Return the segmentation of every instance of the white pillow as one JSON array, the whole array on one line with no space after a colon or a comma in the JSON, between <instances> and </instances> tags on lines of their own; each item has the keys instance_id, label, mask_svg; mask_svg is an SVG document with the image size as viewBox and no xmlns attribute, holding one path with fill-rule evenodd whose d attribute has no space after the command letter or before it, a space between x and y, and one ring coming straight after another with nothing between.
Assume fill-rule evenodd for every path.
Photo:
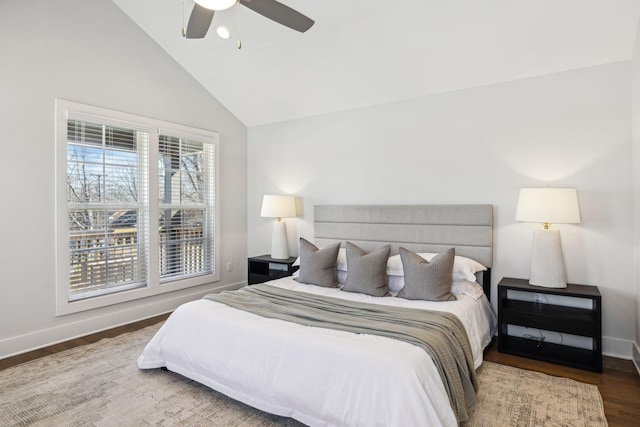
<instances>
[{"instance_id":1,"label":"white pillow","mask_svg":"<svg viewBox=\"0 0 640 427\"><path fill-rule=\"evenodd\" d=\"M342 247L339 250L337 260L337 270L340 271L347 271L347 269L346 248Z\"/></svg>"},{"instance_id":2,"label":"white pillow","mask_svg":"<svg viewBox=\"0 0 640 427\"><path fill-rule=\"evenodd\" d=\"M452 274L452 280L467 280L472 282L476 281L475 273L487 270L486 267L474 260L461 256L455 256ZM403 276L404 272L401 260L399 255L395 255L390 257L387 264L387 274L391 276ZM418 253L418 255L428 261L429 261L438 254L436 253Z\"/></svg>"},{"instance_id":3,"label":"white pillow","mask_svg":"<svg viewBox=\"0 0 640 427\"><path fill-rule=\"evenodd\" d=\"M338 282L339 285L343 285L346 281L347 273L347 271L341 270L337 270L337 274Z\"/></svg>"},{"instance_id":4,"label":"white pillow","mask_svg":"<svg viewBox=\"0 0 640 427\"><path fill-rule=\"evenodd\" d=\"M477 279L475 275L478 272L487 270L487 268L476 261L466 257L460 256L455 256L452 274L452 280L455 281L467 280L475 283ZM404 276L404 272L401 260L399 254L389 257L387 264L387 276ZM337 258L337 271L347 272L346 249L340 247ZM394 278L389 280L389 290L393 293L397 293L404 285L404 280L400 281ZM438 253L419 253L417 254L429 262ZM338 273L338 283L344 283L346 275ZM300 258L298 257L292 266L300 266Z\"/></svg>"},{"instance_id":5,"label":"white pillow","mask_svg":"<svg viewBox=\"0 0 640 427\"><path fill-rule=\"evenodd\" d=\"M387 275L387 283L390 295L396 296L400 290L404 287L404 276Z\"/></svg>"},{"instance_id":6,"label":"white pillow","mask_svg":"<svg viewBox=\"0 0 640 427\"><path fill-rule=\"evenodd\" d=\"M340 248L338 253L337 260L337 270L340 271L347 271L346 250L345 248ZM300 264L300 257L298 257L292 265L293 266L299 266Z\"/></svg>"}]
</instances>

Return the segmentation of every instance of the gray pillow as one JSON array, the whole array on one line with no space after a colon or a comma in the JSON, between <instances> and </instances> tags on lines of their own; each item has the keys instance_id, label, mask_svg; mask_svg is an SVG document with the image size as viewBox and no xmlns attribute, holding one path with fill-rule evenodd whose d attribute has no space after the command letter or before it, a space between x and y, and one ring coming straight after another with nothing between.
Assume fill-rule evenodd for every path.
<instances>
[{"instance_id":1,"label":"gray pillow","mask_svg":"<svg viewBox=\"0 0 640 427\"><path fill-rule=\"evenodd\" d=\"M429 262L415 253L400 247L399 251L403 267L405 285L400 291L397 296L403 298L413 300L446 301L456 300L456 298L451 292L451 276L455 255L455 249L453 248L437 255Z\"/></svg>"},{"instance_id":2,"label":"gray pillow","mask_svg":"<svg viewBox=\"0 0 640 427\"><path fill-rule=\"evenodd\" d=\"M347 276L344 286L342 290L344 291L361 293L373 296L385 296L388 292L386 268L390 249L389 245L368 253L350 242L346 242Z\"/></svg>"},{"instance_id":3,"label":"gray pillow","mask_svg":"<svg viewBox=\"0 0 640 427\"><path fill-rule=\"evenodd\" d=\"M314 245L303 238L300 238L300 251L299 249L300 263L299 276L295 279L299 282L326 287L337 287L337 259L340 243L332 244L321 249L319 249Z\"/></svg>"}]
</instances>

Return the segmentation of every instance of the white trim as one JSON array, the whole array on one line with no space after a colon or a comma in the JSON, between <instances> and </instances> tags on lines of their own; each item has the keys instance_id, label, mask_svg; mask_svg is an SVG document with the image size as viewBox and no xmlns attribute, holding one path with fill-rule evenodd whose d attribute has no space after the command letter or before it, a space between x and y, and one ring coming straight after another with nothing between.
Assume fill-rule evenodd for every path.
<instances>
[{"instance_id":1,"label":"white trim","mask_svg":"<svg viewBox=\"0 0 640 427\"><path fill-rule=\"evenodd\" d=\"M63 100L56 99L56 106L59 100L61 104L67 105L63 112L66 120L78 120L96 124L105 124L120 127L124 127L137 131L148 132L152 129L147 122L143 117L116 111L101 109L110 113L110 117L104 117L103 113L98 111L98 107L95 107Z\"/></svg>"},{"instance_id":2,"label":"white trim","mask_svg":"<svg viewBox=\"0 0 640 427\"><path fill-rule=\"evenodd\" d=\"M638 342L633 342L632 345L632 360L637 371L640 376L640 346Z\"/></svg>"},{"instance_id":3,"label":"white trim","mask_svg":"<svg viewBox=\"0 0 640 427\"><path fill-rule=\"evenodd\" d=\"M219 281L221 277L220 244L220 183L219 146L220 138L217 132L194 128L136 115L60 99L55 99L55 119L55 199L56 249L55 253L56 271L56 316L60 316L125 302L199 285L204 285ZM157 229L157 204L158 187L150 177L158 177L156 160L158 155L158 136L160 131L168 135L190 138L212 145L214 152L214 215L214 273L162 283L158 280L158 272L152 267L158 263L153 250L148 260L147 270L148 284L144 287L70 302L68 285L69 245L68 230L66 182L67 154L67 127L60 125L70 118L81 117L142 129L149 133L149 174L147 180L149 184L148 201L150 223L149 230ZM155 232L149 234L149 248L157 248L159 243Z\"/></svg>"},{"instance_id":4,"label":"white trim","mask_svg":"<svg viewBox=\"0 0 640 427\"><path fill-rule=\"evenodd\" d=\"M136 307L76 321L0 340L0 360L6 358L70 340L149 318L166 313L171 312L184 303L201 298L207 294L236 289L246 285L246 282L240 282L214 288L210 288L192 293L143 305Z\"/></svg>"},{"instance_id":5,"label":"white trim","mask_svg":"<svg viewBox=\"0 0 640 427\"><path fill-rule=\"evenodd\" d=\"M608 337L602 337L603 349L603 355L628 360L632 359L632 341L618 338Z\"/></svg>"}]
</instances>

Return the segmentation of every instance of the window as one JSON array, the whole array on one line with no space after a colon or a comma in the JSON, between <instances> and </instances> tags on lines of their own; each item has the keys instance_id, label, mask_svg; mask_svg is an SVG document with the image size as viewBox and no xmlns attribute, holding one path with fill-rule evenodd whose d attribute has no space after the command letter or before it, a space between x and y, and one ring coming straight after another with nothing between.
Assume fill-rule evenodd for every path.
<instances>
[{"instance_id":1,"label":"window","mask_svg":"<svg viewBox=\"0 0 640 427\"><path fill-rule=\"evenodd\" d=\"M159 186L160 238L159 242L160 260L160 277L161 281L208 272L213 268L209 261L214 257L210 256L213 249L210 231L213 227L211 209L213 204L211 186L207 178L213 175L211 170L213 151L209 145L203 143L161 134L159 148Z\"/></svg>"},{"instance_id":2,"label":"window","mask_svg":"<svg viewBox=\"0 0 640 427\"><path fill-rule=\"evenodd\" d=\"M146 188L144 174L147 169L148 133L120 127L69 119L67 123L67 194L69 249L69 301L135 288L147 286L146 268L148 251L145 245L146 220L147 216L143 202L146 198Z\"/></svg>"},{"instance_id":3,"label":"window","mask_svg":"<svg viewBox=\"0 0 640 427\"><path fill-rule=\"evenodd\" d=\"M216 191L216 155L218 134L85 105L57 100L56 162L57 314L62 315L219 280L217 252L218 241Z\"/></svg>"}]
</instances>

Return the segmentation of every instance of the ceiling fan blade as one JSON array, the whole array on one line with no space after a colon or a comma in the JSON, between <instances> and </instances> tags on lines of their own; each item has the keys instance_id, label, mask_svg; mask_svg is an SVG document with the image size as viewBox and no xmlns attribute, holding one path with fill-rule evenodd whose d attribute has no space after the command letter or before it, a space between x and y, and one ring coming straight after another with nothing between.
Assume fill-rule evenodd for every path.
<instances>
[{"instance_id":1,"label":"ceiling fan blade","mask_svg":"<svg viewBox=\"0 0 640 427\"><path fill-rule=\"evenodd\" d=\"M189 19L186 31L185 37L190 39L197 38L203 38L207 33L212 21L215 11L203 7L197 4L195 4Z\"/></svg>"},{"instance_id":2,"label":"ceiling fan blade","mask_svg":"<svg viewBox=\"0 0 640 427\"><path fill-rule=\"evenodd\" d=\"M306 32L314 24L313 20L291 8L275 0L239 0L240 3L252 10L272 20L292 29L302 32Z\"/></svg>"}]
</instances>

